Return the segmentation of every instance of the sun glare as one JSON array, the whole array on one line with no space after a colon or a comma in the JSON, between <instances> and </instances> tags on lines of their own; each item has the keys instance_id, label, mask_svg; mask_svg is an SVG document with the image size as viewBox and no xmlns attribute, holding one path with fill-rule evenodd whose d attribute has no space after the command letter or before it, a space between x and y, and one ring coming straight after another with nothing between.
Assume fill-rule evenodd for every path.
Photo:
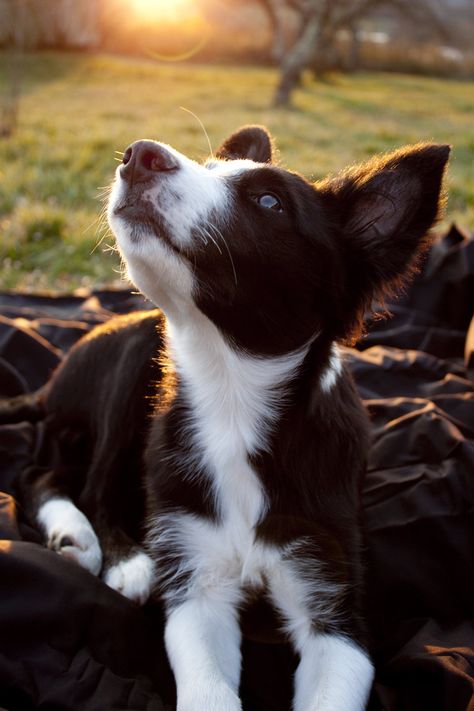
<instances>
[{"instance_id":1,"label":"sun glare","mask_svg":"<svg viewBox=\"0 0 474 711\"><path fill-rule=\"evenodd\" d=\"M129 0L134 12L142 19L149 19L153 21L161 19L169 21L176 21L194 13L196 9L195 4L193 0Z\"/></svg>"}]
</instances>

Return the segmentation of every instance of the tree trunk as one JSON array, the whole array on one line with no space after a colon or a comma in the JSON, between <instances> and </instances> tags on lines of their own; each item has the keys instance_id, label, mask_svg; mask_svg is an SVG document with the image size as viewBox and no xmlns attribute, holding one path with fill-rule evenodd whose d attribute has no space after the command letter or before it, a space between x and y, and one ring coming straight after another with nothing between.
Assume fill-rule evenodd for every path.
<instances>
[{"instance_id":1,"label":"tree trunk","mask_svg":"<svg viewBox=\"0 0 474 711\"><path fill-rule=\"evenodd\" d=\"M282 62L285 55L286 47L284 25L279 11L281 8L277 0L261 0L261 4L265 10L271 25L271 32L272 36L270 53L273 61L278 64Z\"/></svg>"},{"instance_id":2,"label":"tree trunk","mask_svg":"<svg viewBox=\"0 0 474 711\"><path fill-rule=\"evenodd\" d=\"M280 80L274 96L274 106L287 106L290 102L292 92L297 85L300 79L303 70L309 61L319 43L320 28L318 18L313 18L309 20L304 31L292 49L288 51L281 65L281 69Z\"/></svg>"},{"instance_id":3,"label":"tree trunk","mask_svg":"<svg viewBox=\"0 0 474 711\"><path fill-rule=\"evenodd\" d=\"M12 136L17 129L20 106L22 70L22 61L23 51L26 45L25 24L27 9L23 0L12 0L6 14L6 36L12 45L11 49L4 54L4 60L6 79L5 92L0 95L0 138L7 138Z\"/></svg>"},{"instance_id":4,"label":"tree trunk","mask_svg":"<svg viewBox=\"0 0 474 711\"><path fill-rule=\"evenodd\" d=\"M357 24L353 23L348 28L350 35L349 43L348 70L351 71L355 71L359 68L360 62L360 48L361 46L360 35Z\"/></svg>"}]
</instances>

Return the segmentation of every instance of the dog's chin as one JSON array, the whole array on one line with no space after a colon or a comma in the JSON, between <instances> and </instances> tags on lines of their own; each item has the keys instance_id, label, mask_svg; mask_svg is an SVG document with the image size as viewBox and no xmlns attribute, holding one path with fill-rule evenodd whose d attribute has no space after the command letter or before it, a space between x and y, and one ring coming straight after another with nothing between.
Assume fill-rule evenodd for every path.
<instances>
[{"instance_id":1,"label":"dog's chin","mask_svg":"<svg viewBox=\"0 0 474 711\"><path fill-rule=\"evenodd\" d=\"M171 244L167 235L157 233L155 229L141 219L125 216L125 209L113 214L109 213L109 222L125 265L128 278L149 300L164 311L168 317L178 316L192 301L193 280L192 273L188 260L176 246Z\"/></svg>"},{"instance_id":2,"label":"dog's chin","mask_svg":"<svg viewBox=\"0 0 474 711\"><path fill-rule=\"evenodd\" d=\"M135 242L146 239L154 239L163 241L172 251L179 255L183 256L182 251L173 238L165 218L155 210L151 209L147 204L142 201L125 201L115 204L109 212L109 220L114 231L114 225L119 221L131 240Z\"/></svg>"}]
</instances>

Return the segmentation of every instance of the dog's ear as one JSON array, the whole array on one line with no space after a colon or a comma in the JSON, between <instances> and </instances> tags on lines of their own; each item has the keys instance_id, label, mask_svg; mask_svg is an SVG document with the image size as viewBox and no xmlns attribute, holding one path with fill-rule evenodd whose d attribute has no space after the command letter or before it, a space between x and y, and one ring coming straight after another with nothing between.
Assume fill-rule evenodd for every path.
<instances>
[{"instance_id":1,"label":"dog's ear","mask_svg":"<svg viewBox=\"0 0 474 711\"><path fill-rule=\"evenodd\" d=\"M343 241L347 268L346 287L347 312L352 312L352 323L345 325L346 335L353 339L359 335L365 311L370 308L374 299L382 302L404 285L416 269L420 256L431 243L426 233L439 217L443 207L442 180L450 149L447 145L417 144L377 158L364 165L349 169L343 173L316 186L328 204L332 222L336 222Z\"/></svg>"},{"instance_id":2,"label":"dog's ear","mask_svg":"<svg viewBox=\"0 0 474 711\"><path fill-rule=\"evenodd\" d=\"M249 159L256 162L265 163L272 162L273 148L271 136L265 127L256 125L249 125L241 128L227 138L216 152L216 157L223 159Z\"/></svg>"}]
</instances>

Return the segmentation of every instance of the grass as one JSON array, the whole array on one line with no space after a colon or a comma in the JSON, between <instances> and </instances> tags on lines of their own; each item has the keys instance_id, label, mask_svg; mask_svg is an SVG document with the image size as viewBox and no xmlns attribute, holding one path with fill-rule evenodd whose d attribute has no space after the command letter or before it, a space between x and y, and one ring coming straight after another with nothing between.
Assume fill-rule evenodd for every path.
<instances>
[{"instance_id":1,"label":"grass","mask_svg":"<svg viewBox=\"0 0 474 711\"><path fill-rule=\"evenodd\" d=\"M162 64L149 60L102 55L43 54L24 57L22 92L18 129L12 137L0 139L0 288L67 290L81 286L101 286L119 281L117 255L104 253L104 243L113 243L113 238L106 236L102 245L95 248L102 233L97 221L101 208L97 190L110 183L115 167L116 150L121 151L136 138L157 138L200 160L208 154L207 141L196 119L178 107L185 106L201 117L214 147L238 125L249 122L266 124L277 138L282 163L315 179L381 151L421 140L448 142L454 146L449 182L450 197L447 221L455 220L474 230L474 136L471 130L474 112L473 83L393 74L364 73L351 76L335 76L323 83L307 80L296 93L293 108L275 110L269 107L277 76L273 69L186 64ZM0 98L6 90L7 77L0 75Z\"/></svg>"}]
</instances>

